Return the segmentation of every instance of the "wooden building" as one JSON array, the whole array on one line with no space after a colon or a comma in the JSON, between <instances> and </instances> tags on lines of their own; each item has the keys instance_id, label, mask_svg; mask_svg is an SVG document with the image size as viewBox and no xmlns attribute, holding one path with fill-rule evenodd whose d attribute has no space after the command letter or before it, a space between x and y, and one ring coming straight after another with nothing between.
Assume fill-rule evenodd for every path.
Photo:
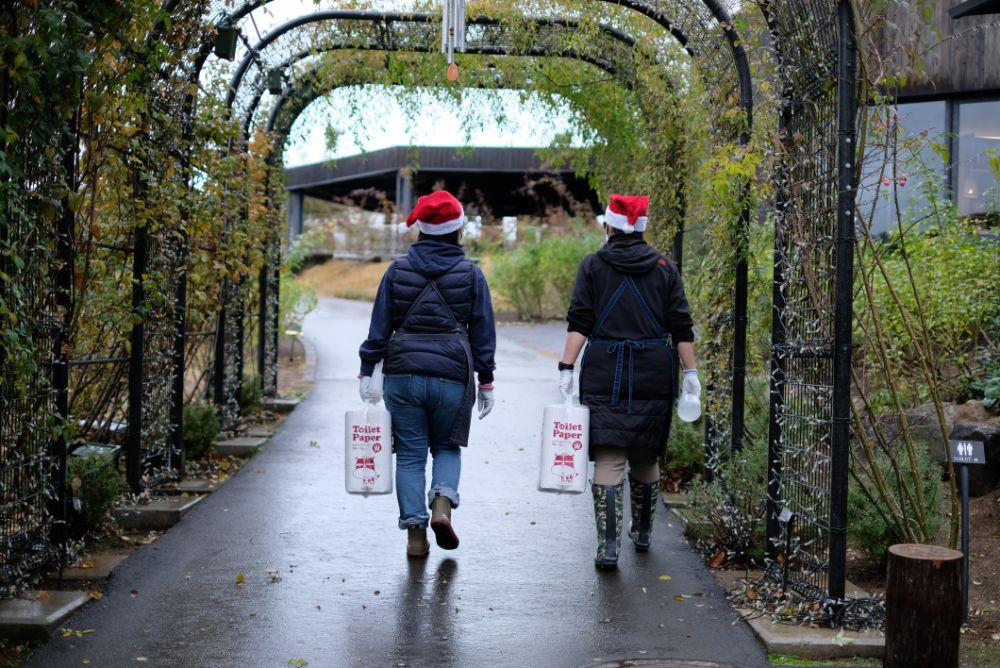
<instances>
[{"instance_id":1,"label":"wooden building","mask_svg":"<svg viewBox=\"0 0 1000 668\"><path fill-rule=\"evenodd\" d=\"M921 4L913 0L906 3L889 2L880 34L878 59L870 57L868 65L894 74L910 70L917 63L917 73L908 75L897 90L898 104L886 118L897 115L902 137L917 138L912 144L922 146L910 156L902 149L895 167L895 190L912 219L919 218L927 203L926 187L929 183L940 184L940 194L954 200L961 215L980 218L995 226L1000 205L1000 58L1000 0L931 0ZM872 218L873 231L881 234L895 227L893 211L884 192ZM860 200L871 194L873 183L887 181L874 176L871 162Z\"/></svg>"}]
</instances>

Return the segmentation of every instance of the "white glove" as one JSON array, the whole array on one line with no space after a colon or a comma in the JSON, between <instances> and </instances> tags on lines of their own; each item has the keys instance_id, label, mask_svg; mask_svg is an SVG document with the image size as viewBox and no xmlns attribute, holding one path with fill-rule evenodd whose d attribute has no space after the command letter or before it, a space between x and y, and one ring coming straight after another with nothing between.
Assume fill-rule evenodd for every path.
<instances>
[{"instance_id":1,"label":"white glove","mask_svg":"<svg viewBox=\"0 0 1000 668\"><path fill-rule=\"evenodd\" d=\"M682 392L696 397L700 397L701 391L701 385L698 376L697 369L685 369L682 387Z\"/></svg>"},{"instance_id":2,"label":"white glove","mask_svg":"<svg viewBox=\"0 0 1000 668\"><path fill-rule=\"evenodd\" d=\"M573 393L573 377L574 373L572 369L560 370L559 385L559 389L564 399L569 399Z\"/></svg>"},{"instance_id":3,"label":"white glove","mask_svg":"<svg viewBox=\"0 0 1000 668\"><path fill-rule=\"evenodd\" d=\"M360 379L359 394L362 401L374 404L377 404L382 398L382 394L380 390L372 387L372 376L361 376Z\"/></svg>"},{"instance_id":4,"label":"white glove","mask_svg":"<svg viewBox=\"0 0 1000 668\"><path fill-rule=\"evenodd\" d=\"M485 417L491 412L495 402L492 383L487 385L479 385L478 392L478 397L479 419L483 419Z\"/></svg>"}]
</instances>

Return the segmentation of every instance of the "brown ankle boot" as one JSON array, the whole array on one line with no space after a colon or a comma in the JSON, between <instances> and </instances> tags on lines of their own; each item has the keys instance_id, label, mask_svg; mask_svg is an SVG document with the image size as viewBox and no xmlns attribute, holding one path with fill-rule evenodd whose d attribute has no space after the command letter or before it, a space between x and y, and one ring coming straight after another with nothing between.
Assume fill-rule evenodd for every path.
<instances>
[{"instance_id":1,"label":"brown ankle boot","mask_svg":"<svg viewBox=\"0 0 1000 668\"><path fill-rule=\"evenodd\" d=\"M417 558L426 557L429 553L430 544L427 539L425 527L408 527L407 532L407 546L406 553L408 557Z\"/></svg>"},{"instance_id":2,"label":"brown ankle boot","mask_svg":"<svg viewBox=\"0 0 1000 668\"><path fill-rule=\"evenodd\" d=\"M433 501L431 507L432 512L430 525L435 534L437 545L443 549L450 550L456 549L459 544L459 540L451 525L451 501L447 497L441 496L436 496Z\"/></svg>"}]
</instances>

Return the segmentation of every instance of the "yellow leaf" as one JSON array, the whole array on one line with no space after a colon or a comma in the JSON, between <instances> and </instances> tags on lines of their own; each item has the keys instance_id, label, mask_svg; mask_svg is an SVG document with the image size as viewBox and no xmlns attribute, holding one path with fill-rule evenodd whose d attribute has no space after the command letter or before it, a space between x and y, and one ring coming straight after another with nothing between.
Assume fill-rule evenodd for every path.
<instances>
[{"instance_id":1,"label":"yellow leaf","mask_svg":"<svg viewBox=\"0 0 1000 668\"><path fill-rule=\"evenodd\" d=\"M101 600L102 596L104 595L100 592L95 590L90 590L89 593L90 598L94 600Z\"/></svg>"},{"instance_id":2,"label":"yellow leaf","mask_svg":"<svg viewBox=\"0 0 1000 668\"><path fill-rule=\"evenodd\" d=\"M662 575L658 578L662 581L668 581L672 580L672 577L668 575Z\"/></svg>"},{"instance_id":3,"label":"yellow leaf","mask_svg":"<svg viewBox=\"0 0 1000 668\"><path fill-rule=\"evenodd\" d=\"M236 580L235 581L237 586L244 586L245 584L245 576L241 574L236 576Z\"/></svg>"},{"instance_id":4,"label":"yellow leaf","mask_svg":"<svg viewBox=\"0 0 1000 668\"><path fill-rule=\"evenodd\" d=\"M679 594L674 597L675 600L682 601L686 600L687 596L685 595Z\"/></svg>"}]
</instances>

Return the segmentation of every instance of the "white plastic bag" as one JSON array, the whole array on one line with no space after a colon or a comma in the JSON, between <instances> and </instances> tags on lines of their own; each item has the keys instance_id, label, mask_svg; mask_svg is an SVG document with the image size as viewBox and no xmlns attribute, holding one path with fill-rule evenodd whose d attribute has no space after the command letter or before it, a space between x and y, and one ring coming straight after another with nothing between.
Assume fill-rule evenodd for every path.
<instances>
[{"instance_id":1,"label":"white plastic bag","mask_svg":"<svg viewBox=\"0 0 1000 668\"><path fill-rule=\"evenodd\" d=\"M581 493L586 490L588 476L589 408L568 400L563 403L549 405L544 408L541 440L538 482L537 487L539 491L558 493Z\"/></svg>"},{"instance_id":2,"label":"white plastic bag","mask_svg":"<svg viewBox=\"0 0 1000 668\"><path fill-rule=\"evenodd\" d=\"M695 395L683 392L677 406L677 413L679 418L683 421L689 423L696 421L701 416L701 407L699 398Z\"/></svg>"},{"instance_id":3,"label":"white plastic bag","mask_svg":"<svg viewBox=\"0 0 1000 668\"><path fill-rule=\"evenodd\" d=\"M364 408L345 412L345 485L347 493L364 495L375 494L390 494L393 490L393 475L391 441L391 415L383 408L368 404Z\"/></svg>"}]
</instances>

